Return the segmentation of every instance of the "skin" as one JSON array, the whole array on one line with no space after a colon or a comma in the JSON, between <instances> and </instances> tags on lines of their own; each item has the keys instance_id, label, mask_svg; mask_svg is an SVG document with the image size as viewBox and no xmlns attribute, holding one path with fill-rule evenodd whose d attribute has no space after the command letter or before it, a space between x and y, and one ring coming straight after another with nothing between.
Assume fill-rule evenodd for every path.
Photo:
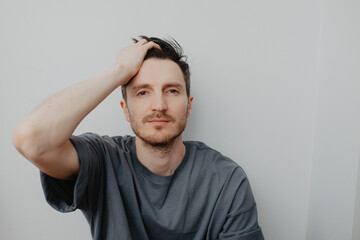
<instances>
[{"instance_id":1,"label":"skin","mask_svg":"<svg viewBox=\"0 0 360 240\"><path fill-rule=\"evenodd\" d=\"M115 65L105 72L96 77L90 79L71 86L57 93L49 98L41 104L31 113L14 126L13 133L13 144L22 155L29 160L42 171L53 177L61 179L73 179L77 176L79 169L79 163L77 153L69 139L80 122L99 104L112 92L118 87L127 83L131 78L137 74L143 64L144 58L148 50L154 47L160 49L158 45L153 42L148 42L143 39L126 47L117 55Z\"/></svg>"},{"instance_id":2,"label":"skin","mask_svg":"<svg viewBox=\"0 0 360 240\"><path fill-rule=\"evenodd\" d=\"M190 115L191 111L192 96L187 97L185 82L182 72L178 65L173 61L153 58L145 61L140 70L126 88L127 94L127 100L122 100L121 103L126 119L130 122L133 130L136 135L136 146L138 158L148 169L154 173L165 176L172 175L182 160L185 153L185 147L182 140L182 133L186 125L187 119Z\"/></svg>"}]
</instances>

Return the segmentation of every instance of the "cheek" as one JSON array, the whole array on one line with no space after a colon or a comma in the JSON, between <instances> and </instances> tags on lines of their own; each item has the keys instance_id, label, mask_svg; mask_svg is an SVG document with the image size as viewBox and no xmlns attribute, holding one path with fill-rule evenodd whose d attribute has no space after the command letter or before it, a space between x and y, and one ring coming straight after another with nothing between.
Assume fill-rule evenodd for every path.
<instances>
[{"instance_id":1,"label":"cheek","mask_svg":"<svg viewBox=\"0 0 360 240\"><path fill-rule=\"evenodd\" d=\"M183 102L178 102L178 103L173 105L173 110L176 111L177 114L182 115L186 115L188 111L188 106L187 102L185 102L181 101Z\"/></svg>"},{"instance_id":2,"label":"cheek","mask_svg":"<svg viewBox=\"0 0 360 240\"><path fill-rule=\"evenodd\" d=\"M136 105L130 104L129 103L128 108L129 116L131 121L136 120L141 120L145 113L145 109L144 105L134 106Z\"/></svg>"}]
</instances>

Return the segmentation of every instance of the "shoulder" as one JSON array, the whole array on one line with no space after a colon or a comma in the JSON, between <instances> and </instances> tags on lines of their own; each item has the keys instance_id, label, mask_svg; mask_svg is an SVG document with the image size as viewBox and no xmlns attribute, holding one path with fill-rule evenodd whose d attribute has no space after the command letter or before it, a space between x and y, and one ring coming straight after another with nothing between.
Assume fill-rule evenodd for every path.
<instances>
[{"instance_id":1,"label":"shoulder","mask_svg":"<svg viewBox=\"0 0 360 240\"><path fill-rule=\"evenodd\" d=\"M95 133L91 132L87 132L79 135L73 135L72 138L80 138L86 140L93 141L91 140L108 141L126 141L131 139L135 137L133 137L128 135L122 136L114 136L102 135Z\"/></svg>"},{"instance_id":2,"label":"shoulder","mask_svg":"<svg viewBox=\"0 0 360 240\"><path fill-rule=\"evenodd\" d=\"M134 137L128 135L124 136L116 136L100 135L95 133L89 132L79 135L75 135L71 136L70 140L75 146L78 145L88 145L89 147L98 148L117 148L119 147L123 149L128 149Z\"/></svg>"},{"instance_id":3,"label":"shoulder","mask_svg":"<svg viewBox=\"0 0 360 240\"><path fill-rule=\"evenodd\" d=\"M212 170L218 174L223 175L229 177L230 175L234 175L238 178L246 178L246 173L240 165L230 158L224 155L218 151L210 147L204 143L200 141L185 141L186 144L189 148L189 158L194 158L195 164L205 165L208 170Z\"/></svg>"}]
</instances>

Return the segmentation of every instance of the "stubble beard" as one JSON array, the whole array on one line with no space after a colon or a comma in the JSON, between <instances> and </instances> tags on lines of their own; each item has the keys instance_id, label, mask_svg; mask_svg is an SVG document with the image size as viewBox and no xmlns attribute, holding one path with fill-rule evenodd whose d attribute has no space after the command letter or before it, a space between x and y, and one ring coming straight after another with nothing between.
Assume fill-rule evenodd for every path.
<instances>
[{"instance_id":1,"label":"stubble beard","mask_svg":"<svg viewBox=\"0 0 360 240\"><path fill-rule=\"evenodd\" d=\"M162 127L154 127L155 130L154 130L149 133L145 133L141 131L137 123L130 116L131 122L130 120L131 126L131 127L136 136L140 138L145 144L152 148L156 150L166 150L172 147L176 139L182 134L186 127L187 119L185 115L183 119L175 126L175 131L172 132L165 135L164 134L166 133L161 133L162 129ZM142 124L146 124L144 120Z\"/></svg>"}]
</instances>

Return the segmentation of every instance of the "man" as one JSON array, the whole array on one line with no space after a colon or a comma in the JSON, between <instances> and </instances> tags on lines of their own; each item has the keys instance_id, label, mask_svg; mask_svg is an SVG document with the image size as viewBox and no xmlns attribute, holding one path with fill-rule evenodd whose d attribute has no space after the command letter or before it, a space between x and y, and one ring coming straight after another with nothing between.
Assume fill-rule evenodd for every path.
<instances>
[{"instance_id":1,"label":"man","mask_svg":"<svg viewBox=\"0 0 360 240\"><path fill-rule=\"evenodd\" d=\"M261 230L258 225L256 205L245 173L236 163L200 142L183 142L182 135L191 112L190 77L189 66L183 59L181 47L176 41L167 41L143 36L142 39L124 48L117 56L115 65L110 69L101 75L70 87L49 98L14 128L13 141L18 150L41 170L41 179L47 202L58 211L65 212L81 209L90 225L93 239L134 239L138 240L155 239L230 239L247 240L264 239ZM126 118L130 123L136 137L125 136L109 137L89 133L78 136L72 136L75 129L85 116L89 113L114 90L122 85L123 98L121 105Z\"/></svg>"}]
</instances>

